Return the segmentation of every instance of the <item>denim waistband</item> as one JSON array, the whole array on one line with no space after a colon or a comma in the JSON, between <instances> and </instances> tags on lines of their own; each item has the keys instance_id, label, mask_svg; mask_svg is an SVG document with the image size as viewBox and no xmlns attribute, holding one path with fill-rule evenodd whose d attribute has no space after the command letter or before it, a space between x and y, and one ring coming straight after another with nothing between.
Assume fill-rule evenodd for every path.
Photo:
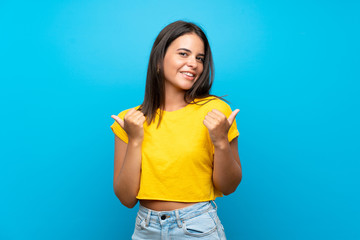
<instances>
[{"instance_id":1,"label":"denim waistband","mask_svg":"<svg viewBox=\"0 0 360 240\"><path fill-rule=\"evenodd\" d=\"M182 228L182 220L185 220L194 217L212 209L218 210L215 201L211 200L212 201L201 202L197 203L185 208L177 209L170 211L156 211L145 207L140 204L138 213L141 217L146 219L145 222L146 225L149 225L150 221L158 223L165 220L169 222L177 222L178 226Z\"/></svg>"}]
</instances>

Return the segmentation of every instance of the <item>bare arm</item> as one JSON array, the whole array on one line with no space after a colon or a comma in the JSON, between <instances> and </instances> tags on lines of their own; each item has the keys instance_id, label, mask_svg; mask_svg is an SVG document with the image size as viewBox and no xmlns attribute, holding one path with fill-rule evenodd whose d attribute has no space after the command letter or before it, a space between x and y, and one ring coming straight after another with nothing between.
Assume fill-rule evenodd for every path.
<instances>
[{"instance_id":1,"label":"bare arm","mask_svg":"<svg viewBox=\"0 0 360 240\"><path fill-rule=\"evenodd\" d=\"M214 109L205 116L204 125L208 128L211 139L215 150L214 155L213 178L213 182L215 187L225 195L227 195L235 191L240 182L242 178L242 172L239 155L238 154L238 144L237 137L235 138L229 144L228 137L228 132L230 128L234 121L237 113L241 110L237 109L231 113L228 119L226 117L223 113L216 109Z\"/></svg>"},{"instance_id":2,"label":"bare arm","mask_svg":"<svg viewBox=\"0 0 360 240\"><path fill-rule=\"evenodd\" d=\"M118 197L122 204L129 208L133 208L138 201L136 197L138 193L140 185L141 161L142 155L141 150L144 134L143 126L145 119L144 115L139 111L132 109L126 113L123 120L117 116L112 115L112 118L115 119L128 135L128 144L127 144L115 135L114 171L113 187L116 196Z\"/></svg>"},{"instance_id":3,"label":"bare arm","mask_svg":"<svg viewBox=\"0 0 360 240\"><path fill-rule=\"evenodd\" d=\"M238 142L236 136L230 143L226 141L213 146L215 147L214 160L213 178L214 186L225 195L228 195L236 190L237 186L239 185L242 178L242 172L238 150Z\"/></svg>"},{"instance_id":4,"label":"bare arm","mask_svg":"<svg viewBox=\"0 0 360 240\"><path fill-rule=\"evenodd\" d=\"M140 183L141 161L141 143L128 141L128 145L115 135L115 142L114 165L114 173L113 186L115 194L123 205L129 208L133 208L137 203L136 197L139 190Z\"/></svg>"}]
</instances>

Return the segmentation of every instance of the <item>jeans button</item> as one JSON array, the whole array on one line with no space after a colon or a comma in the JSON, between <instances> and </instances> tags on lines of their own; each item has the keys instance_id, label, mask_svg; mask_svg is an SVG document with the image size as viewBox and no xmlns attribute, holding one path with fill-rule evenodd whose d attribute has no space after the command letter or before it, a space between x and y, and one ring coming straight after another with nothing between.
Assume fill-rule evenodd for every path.
<instances>
[{"instance_id":1,"label":"jeans button","mask_svg":"<svg viewBox=\"0 0 360 240\"><path fill-rule=\"evenodd\" d=\"M162 215L161 218L163 220L167 219L166 218L166 215Z\"/></svg>"}]
</instances>

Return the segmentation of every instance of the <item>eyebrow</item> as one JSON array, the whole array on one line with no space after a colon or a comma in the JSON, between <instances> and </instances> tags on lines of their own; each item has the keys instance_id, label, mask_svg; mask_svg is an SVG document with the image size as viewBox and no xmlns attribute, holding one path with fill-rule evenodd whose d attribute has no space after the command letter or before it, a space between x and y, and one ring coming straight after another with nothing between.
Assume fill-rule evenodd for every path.
<instances>
[{"instance_id":1,"label":"eyebrow","mask_svg":"<svg viewBox=\"0 0 360 240\"><path fill-rule=\"evenodd\" d=\"M182 50L186 51L191 53L192 52L188 49L184 48L180 48L178 49L177 50L177 51ZM205 55L201 53L197 55L204 56L205 56Z\"/></svg>"}]
</instances>

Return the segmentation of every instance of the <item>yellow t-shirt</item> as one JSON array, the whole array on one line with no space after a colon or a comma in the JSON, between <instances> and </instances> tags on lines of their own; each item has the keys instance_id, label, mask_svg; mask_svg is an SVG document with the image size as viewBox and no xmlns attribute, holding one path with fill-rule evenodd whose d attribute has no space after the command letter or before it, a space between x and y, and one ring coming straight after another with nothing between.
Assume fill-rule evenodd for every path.
<instances>
[{"instance_id":1,"label":"yellow t-shirt","mask_svg":"<svg viewBox=\"0 0 360 240\"><path fill-rule=\"evenodd\" d=\"M199 105L214 97L209 97L196 104L190 104L178 110L169 112L163 110L163 116L159 128L157 128L158 118L157 114L156 121L149 125L145 120L144 127L144 139L142 145L142 169L140 183L140 188L136 199L146 199L170 201L183 202L199 202L213 200L224 195L215 188L212 181L214 148L207 128L203 123L205 117L212 109L216 109L220 111L228 118L232 111L229 105L225 102L219 99L212 100L203 105ZM110 127L118 137L126 143L128 143L128 138L126 133L116 121ZM228 138L229 142L239 135L235 120L228 132ZM130 109L121 112L118 116L123 120L125 115ZM196 103L200 99L195 99Z\"/></svg>"}]
</instances>

